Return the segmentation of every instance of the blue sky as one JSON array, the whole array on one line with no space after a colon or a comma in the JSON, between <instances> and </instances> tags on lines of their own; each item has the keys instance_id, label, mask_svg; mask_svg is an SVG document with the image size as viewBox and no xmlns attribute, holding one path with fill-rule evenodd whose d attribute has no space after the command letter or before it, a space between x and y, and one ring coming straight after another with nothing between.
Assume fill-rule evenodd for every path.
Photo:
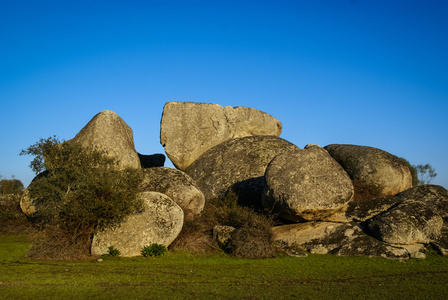
<instances>
[{"instance_id":1,"label":"blue sky","mask_svg":"<svg viewBox=\"0 0 448 300\"><path fill-rule=\"evenodd\" d=\"M34 176L28 166L31 159L17 154L40 138L54 135L70 140L98 112L108 109L117 112L133 130L136 150L143 154L165 153L159 141L160 123L163 106L167 101L187 101L216 103L222 105L253 107L271 114L283 123L282 137L302 148L307 144L345 143L376 147L407 159L413 164L431 164L439 174L434 182L448 188L448 134L448 1L317 0L309 1L210 1L96 1L0 0L0 175L7 179L13 175L27 186Z\"/></svg>"}]
</instances>

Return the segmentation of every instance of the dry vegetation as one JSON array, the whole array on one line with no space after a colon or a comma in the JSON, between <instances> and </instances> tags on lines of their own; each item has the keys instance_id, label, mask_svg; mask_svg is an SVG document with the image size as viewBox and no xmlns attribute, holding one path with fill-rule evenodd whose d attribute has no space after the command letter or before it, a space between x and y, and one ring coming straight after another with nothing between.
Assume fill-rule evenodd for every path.
<instances>
[{"instance_id":1,"label":"dry vegetation","mask_svg":"<svg viewBox=\"0 0 448 300\"><path fill-rule=\"evenodd\" d=\"M213 227L217 225L225 225L233 227L237 229L232 233L231 241L225 246L223 250L232 255L237 257L248 258L266 258L275 256L277 252L272 236L271 229L273 225L273 219L261 214L256 213L250 208L239 206L237 203L238 198L236 194L231 192L219 199L214 199L207 202L201 216L191 221L185 222L182 231L175 241L171 244L170 249L194 252L202 252L209 253L219 250L219 246L213 235Z\"/></svg>"}]
</instances>

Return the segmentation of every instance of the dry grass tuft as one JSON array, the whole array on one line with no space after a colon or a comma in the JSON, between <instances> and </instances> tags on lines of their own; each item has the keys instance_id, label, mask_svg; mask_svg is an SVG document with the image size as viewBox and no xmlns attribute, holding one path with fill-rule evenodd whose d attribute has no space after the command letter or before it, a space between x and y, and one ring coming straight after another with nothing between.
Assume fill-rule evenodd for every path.
<instances>
[{"instance_id":1,"label":"dry grass tuft","mask_svg":"<svg viewBox=\"0 0 448 300\"><path fill-rule=\"evenodd\" d=\"M199 252L212 252L219 249L218 243L213 237L213 227L217 225L225 225L234 227L236 229L232 234L231 241L225 246L223 250L236 257L249 258L264 258L276 256L277 250L273 239L271 229L274 223L273 219L255 212L250 208L242 207L237 204L238 197L233 193L229 193L223 197L207 201L205 208L201 215L192 221L186 222L182 231L176 240L171 244L170 249L177 250Z\"/></svg>"}]
</instances>

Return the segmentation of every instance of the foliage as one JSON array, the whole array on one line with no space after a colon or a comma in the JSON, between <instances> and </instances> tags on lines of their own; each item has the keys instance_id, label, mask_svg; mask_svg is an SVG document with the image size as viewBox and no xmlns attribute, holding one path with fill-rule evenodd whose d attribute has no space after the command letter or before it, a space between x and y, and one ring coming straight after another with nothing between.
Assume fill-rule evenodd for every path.
<instances>
[{"instance_id":1,"label":"foliage","mask_svg":"<svg viewBox=\"0 0 448 300\"><path fill-rule=\"evenodd\" d=\"M33 181L28 188L29 195L37 211L33 216L34 220L44 228L48 226L62 230L69 238L60 240L67 242L67 247L76 244L78 236L84 240L93 234L95 230L99 230L117 225L129 214L138 211L142 208L142 200L137 197L138 189L141 179L141 173L131 169L121 170L116 169L118 162L101 150L84 148L77 143L67 142L56 145L53 137L46 140L41 139L38 143L29 147L28 154L45 155L45 165L40 162L32 163L32 168L39 169L46 168L45 172L40 173ZM47 148L50 143L53 147Z\"/></svg>"},{"instance_id":2,"label":"foliage","mask_svg":"<svg viewBox=\"0 0 448 300\"><path fill-rule=\"evenodd\" d=\"M113 247L115 246L109 246L108 249L107 253L102 255L101 257L104 259L104 258L113 257L117 257L121 255L120 251L116 248Z\"/></svg>"},{"instance_id":3,"label":"foliage","mask_svg":"<svg viewBox=\"0 0 448 300\"><path fill-rule=\"evenodd\" d=\"M23 183L19 180L12 178L14 179L1 179L1 176L0 179L0 195L20 194L23 191L24 187Z\"/></svg>"},{"instance_id":4,"label":"foliage","mask_svg":"<svg viewBox=\"0 0 448 300\"><path fill-rule=\"evenodd\" d=\"M412 185L415 186L419 185L430 184L434 179L437 175L434 168L429 164L421 165L423 164L415 165L411 165L406 159L402 158L400 158L402 162L406 164L409 168L412 176Z\"/></svg>"},{"instance_id":5,"label":"foliage","mask_svg":"<svg viewBox=\"0 0 448 300\"><path fill-rule=\"evenodd\" d=\"M37 174L47 169L46 166L44 157L48 151L61 142L55 135L46 139L41 138L38 142L23 150L18 155L30 155L35 156L29 165L32 170Z\"/></svg>"},{"instance_id":6,"label":"foliage","mask_svg":"<svg viewBox=\"0 0 448 300\"><path fill-rule=\"evenodd\" d=\"M164 255L167 251L167 249L165 245L155 243L148 246L144 246L141 251L141 253L144 257L155 256L160 256Z\"/></svg>"},{"instance_id":7,"label":"foliage","mask_svg":"<svg viewBox=\"0 0 448 300\"><path fill-rule=\"evenodd\" d=\"M432 182L437 175L434 168L432 168L430 164L420 165L422 164L414 166L412 166L416 169L418 176L418 185L429 184Z\"/></svg>"},{"instance_id":8,"label":"foliage","mask_svg":"<svg viewBox=\"0 0 448 300\"><path fill-rule=\"evenodd\" d=\"M417 186L419 184L418 173L416 168L414 167L416 166L411 165L409 161L403 158L400 158L400 159L409 169L411 173L412 179L412 186Z\"/></svg>"},{"instance_id":9,"label":"foliage","mask_svg":"<svg viewBox=\"0 0 448 300\"><path fill-rule=\"evenodd\" d=\"M15 194L0 195L0 234L14 234L31 232L33 231L33 227L31 223L21 210L20 205L20 200L23 193L13 193Z\"/></svg>"}]
</instances>

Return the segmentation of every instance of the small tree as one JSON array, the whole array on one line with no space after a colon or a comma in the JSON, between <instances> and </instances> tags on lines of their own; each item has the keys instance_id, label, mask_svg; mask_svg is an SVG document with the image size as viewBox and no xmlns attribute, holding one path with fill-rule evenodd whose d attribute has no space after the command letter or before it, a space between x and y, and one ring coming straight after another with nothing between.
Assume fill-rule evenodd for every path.
<instances>
[{"instance_id":1,"label":"small tree","mask_svg":"<svg viewBox=\"0 0 448 300\"><path fill-rule=\"evenodd\" d=\"M413 166L417 172L418 176L418 185L429 184L432 182L437 175L434 168L432 168L430 164L427 164L423 165L419 165Z\"/></svg>"},{"instance_id":2,"label":"small tree","mask_svg":"<svg viewBox=\"0 0 448 300\"><path fill-rule=\"evenodd\" d=\"M29 165L32 170L37 174L41 173L42 171L46 170L45 159L44 160L45 153L49 151L52 147L62 142L55 135L46 139L41 138L38 142L32 145L25 150L21 150L20 155L30 155L35 156Z\"/></svg>"},{"instance_id":3,"label":"small tree","mask_svg":"<svg viewBox=\"0 0 448 300\"><path fill-rule=\"evenodd\" d=\"M414 186L426 184L430 184L434 179L437 175L437 173L435 173L435 169L432 168L430 164L422 165L411 165L406 159L402 158L400 158L404 164L405 163L409 168L412 176L412 185Z\"/></svg>"},{"instance_id":4,"label":"small tree","mask_svg":"<svg viewBox=\"0 0 448 300\"><path fill-rule=\"evenodd\" d=\"M54 136L40 141L25 150L22 150L21 155L36 155L30 166L35 171L46 170L38 175L28 188L29 195L36 208L34 219L44 227L49 226L62 230L69 240L73 241L80 237L91 237L95 230L99 230L117 225L129 214L142 209L142 201L137 195L139 185L141 181L141 172L129 169L123 170L117 170L118 161L110 157L103 151L85 148L78 144L70 141L61 143ZM50 164L52 169L47 169Z\"/></svg>"}]
</instances>

